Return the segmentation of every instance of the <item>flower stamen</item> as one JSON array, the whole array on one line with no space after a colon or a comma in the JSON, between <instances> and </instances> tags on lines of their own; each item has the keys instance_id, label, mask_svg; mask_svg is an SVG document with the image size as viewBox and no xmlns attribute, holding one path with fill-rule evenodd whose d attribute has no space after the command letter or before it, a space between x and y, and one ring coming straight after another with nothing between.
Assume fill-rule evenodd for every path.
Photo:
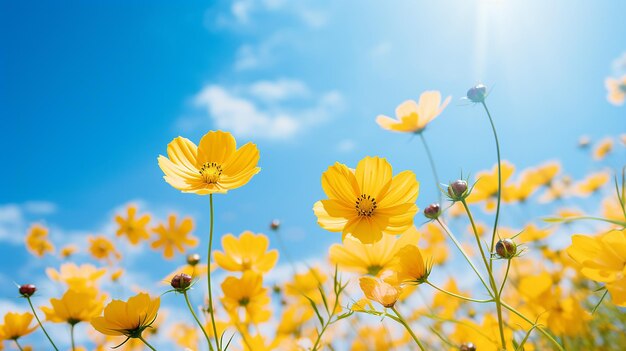
<instances>
[{"instance_id":1,"label":"flower stamen","mask_svg":"<svg viewBox=\"0 0 626 351\"><path fill-rule=\"evenodd\" d=\"M214 162L205 162L202 166L199 172L207 184L216 184L219 180L222 173L222 166Z\"/></svg>"},{"instance_id":2,"label":"flower stamen","mask_svg":"<svg viewBox=\"0 0 626 351\"><path fill-rule=\"evenodd\" d=\"M374 197L369 196L371 195L362 194L357 198L355 207L357 212L358 216L363 217L371 217L374 211L377 207L377 203Z\"/></svg>"}]
</instances>

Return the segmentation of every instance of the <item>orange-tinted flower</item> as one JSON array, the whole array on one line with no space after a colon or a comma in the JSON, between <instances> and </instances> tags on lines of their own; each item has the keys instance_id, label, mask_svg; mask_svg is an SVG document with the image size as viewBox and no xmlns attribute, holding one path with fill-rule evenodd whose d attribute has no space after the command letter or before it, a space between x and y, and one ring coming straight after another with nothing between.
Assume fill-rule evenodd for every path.
<instances>
[{"instance_id":1,"label":"orange-tinted flower","mask_svg":"<svg viewBox=\"0 0 626 351\"><path fill-rule=\"evenodd\" d=\"M376 120L380 127L384 129L398 132L419 133L424 130L428 123L435 119L445 108L452 98L449 95L441 105L441 95L439 91L427 91L420 95L419 104L413 100L408 100L399 105L396 109L396 119L383 115L379 115Z\"/></svg>"},{"instance_id":2,"label":"orange-tinted flower","mask_svg":"<svg viewBox=\"0 0 626 351\"><path fill-rule=\"evenodd\" d=\"M112 259L119 260L121 257L121 255L111 240L104 236L101 235L97 236L88 236L89 246L89 251L92 256L96 259L101 260L105 260L110 262Z\"/></svg>"},{"instance_id":3,"label":"orange-tinted flower","mask_svg":"<svg viewBox=\"0 0 626 351\"><path fill-rule=\"evenodd\" d=\"M39 257L43 256L47 253L53 253L55 249L53 244L50 241L48 237L48 229L40 224L33 224L30 228L25 238L26 247L31 253Z\"/></svg>"},{"instance_id":4,"label":"orange-tinted flower","mask_svg":"<svg viewBox=\"0 0 626 351\"><path fill-rule=\"evenodd\" d=\"M367 298L378 303L387 308L393 307L400 297L401 288L399 286L388 283L381 279L370 277L361 277L359 281L361 289Z\"/></svg>"},{"instance_id":5,"label":"orange-tinted flower","mask_svg":"<svg viewBox=\"0 0 626 351\"><path fill-rule=\"evenodd\" d=\"M125 218L120 215L116 215L115 220L118 224L118 228L116 234L118 236L126 236L132 245L137 245L140 241L149 239L150 235L147 228L151 218L149 214L145 214L137 217L137 208L134 204L127 207L127 216Z\"/></svg>"},{"instance_id":6,"label":"orange-tinted flower","mask_svg":"<svg viewBox=\"0 0 626 351\"><path fill-rule=\"evenodd\" d=\"M158 238L150 244L153 249L163 248L164 252L163 252L165 259L171 259L174 255L174 250L176 250L180 253L185 253L185 246L194 247L198 245L198 239L190 234L193 229L193 222L191 218L184 218L178 226L177 223L177 216L172 214L173 215L169 215L167 224L162 223L152 230L157 234Z\"/></svg>"}]
</instances>

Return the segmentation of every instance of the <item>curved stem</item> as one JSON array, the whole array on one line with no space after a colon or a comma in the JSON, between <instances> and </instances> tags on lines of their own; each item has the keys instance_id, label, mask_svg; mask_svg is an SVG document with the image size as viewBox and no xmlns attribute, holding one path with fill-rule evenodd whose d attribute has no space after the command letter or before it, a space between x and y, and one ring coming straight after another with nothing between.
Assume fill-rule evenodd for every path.
<instances>
[{"instance_id":1,"label":"curved stem","mask_svg":"<svg viewBox=\"0 0 626 351\"><path fill-rule=\"evenodd\" d=\"M514 308L503 301L501 303L503 307L504 307L526 321L532 325L536 325L535 323ZM565 351L563 347L542 327L538 325L535 327L545 336L561 351Z\"/></svg>"},{"instance_id":2,"label":"curved stem","mask_svg":"<svg viewBox=\"0 0 626 351\"><path fill-rule=\"evenodd\" d=\"M395 313L398 318L399 322L404 326L408 333L409 333L420 349L420 350L424 351L426 350L422 344L412 330L400 313L397 311L395 307L391 307L392 311Z\"/></svg>"},{"instance_id":3,"label":"curved stem","mask_svg":"<svg viewBox=\"0 0 626 351\"><path fill-rule=\"evenodd\" d=\"M75 324L73 323L72 322L70 330L71 338L71 343L72 351L75 351L75 341L74 334Z\"/></svg>"},{"instance_id":4,"label":"curved stem","mask_svg":"<svg viewBox=\"0 0 626 351\"><path fill-rule=\"evenodd\" d=\"M437 221L447 234L462 254L471 267L482 283L486 289L488 291L489 295L493 297L493 293L492 293L490 288L487 284L475 265L470 258L456 238L442 221L438 217Z\"/></svg>"},{"instance_id":5,"label":"curved stem","mask_svg":"<svg viewBox=\"0 0 626 351\"><path fill-rule=\"evenodd\" d=\"M508 259L507 266L504 277L499 290L498 296L501 296L502 294L503 289L507 280L511 264L511 259Z\"/></svg>"},{"instance_id":6,"label":"curved stem","mask_svg":"<svg viewBox=\"0 0 626 351\"><path fill-rule=\"evenodd\" d=\"M552 219L554 218L543 219L546 221L556 221L566 223L578 220L593 220L605 222L617 225L624 227L626 227L626 221L622 221L604 218L599 217L587 216L577 216L573 217L569 217Z\"/></svg>"},{"instance_id":7,"label":"curved stem","mask_svg":"<svg viewBox=\"0 0 626 351\"><path fill-rule=\"evenodd\" d=\"M208 268L207 273L208 287L209 309L214 336L217 350L221 351L221 349L217 332L216 323L215 325L214 308L212 295L211 276L211 268L210 268L212 260L212 245L214 230L214 213L213 198L213 194L209 194L210 202L210 230L208 250Z\"/></svg>"},{"instance_id":8,"label":"curved stem","mask_svg":"<svg viewBox=\"0 0 626 351\"><path fill-rule=\"evenodd\" d=\"M147 346L152 350L155 351L157 350L151 345L140 335L138 338Z\"/></svg>"},{"instance_id":9,"label":"curved stem","mask_svg":"<svg viewBox=\"0 0 626 351\"><path fill-rule=\"evenodd\" d=\"M43 326L43 325L37 314L31 301L30 297L26 297L27 300L35 317L39 324L39 325L46 336L52 345L55 350L58 351L58 349L47 332Z\"/></svg>"},{"instance_id":10,"label":"curved stem","mask_svg":"<svg viewBox=\"0 0 626 351\"><path fill-rule=\"evenodd\" d=\"M497 204L495 217L490 247L490 252L493 252L495 243L496 232L498 224L500 209L501 205L502 185L501 157L499 141L493 119L488 109L486 104L483 99L482 104L488 116L490 122L494 137L496 145L497 156L498 178L498 183ZM492 267L492 263L490 260L490 267Z\"/></svg>"},{"instance_id":11,"label":"curved stem","mask_svg":"<svg viewBox=\"0 0 626 351\"><path fill-rule=\"evenodd\" d=\"M430 281L426 280L425 283L426 283L437 290L442 292L448 295L464 300L471 302L482 303L487 303L495 301L493 299L483 300L475 299L456 294L448 291L444 289L438 287L431 283Z\"/></svg>"},{"instance_id":12,"label":"curved stem","mask_svg":"<svg viewBox=\"0 0 626 351\"><path fill-rule=\"evenodd\" d=\"M442 197L441 192L439 188L440 184L440 182L437 171L435 166L434 159L428 146L422 131L422 132L418 133L427 154L431 168L434 177L436 188L435 186L438 196L438 202L440 205L442 201Z\"/></svg>"},{"instance_id":13,"label":"curved stem","mask_svg":"<svg viewBox=\"0 0 626 351\"><path fill-rule=\"evenodd\" d=\"M213 349L212 342L211 344L210 338L202 324L194 311L189 299L187 292L188 291L184 291L183 294L187 305L192 315L200 328L206 339L208 343L210 351L214 350Z\"/></svg>"},{"instance_id":14,"label":"curved stem","mask_svg":"<svg viewBox=\"0 0 626 351\"><path fill-rule=\"evenodd\" d=\"M18 338L14 339L15 343L17 347L20 351L23 351L23 349L19 343L17 339Z\"/></svg>"}]
</instances>

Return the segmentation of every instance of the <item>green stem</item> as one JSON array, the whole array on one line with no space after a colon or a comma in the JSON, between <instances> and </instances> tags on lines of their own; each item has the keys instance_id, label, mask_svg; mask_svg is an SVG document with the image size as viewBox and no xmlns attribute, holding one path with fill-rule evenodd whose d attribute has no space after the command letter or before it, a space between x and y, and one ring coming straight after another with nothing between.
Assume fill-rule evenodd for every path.
<instances>
[{"instance_id":1,"label":"green stem","mask_svg":"<svg viewBox=\"0 0 626 351\"><path fill-rule=\"evenodd\" d=\"M26 297L27 300L35 317L39 324L39 325L46 336L52 345L55 350L58 351L58 349L47 332L43 326L43 325L37 314L31 301L30 297Z\"/></svg>"},{"instance_id":2,"label":"green stem","mask_svg":"<svg viewBox=\"0 0 626 351\"><path fill-rule=\"evenodd\" d=\"M214 350L213 349L212 342L211 344L210 338L202 324L194 311L194 310L191 304L186 290L183 293L187 306L189 309L192 315L200 328L206 339L208 343L210 351Z\"/></svg>"},{"instance_id":3,"label":"green stem","mask_svg":"<svg viewBox=\"0 0 626 351\"><path fill-rule=\"evenodd\" d=\"M608 290L605 290L602 296L599 301L594 307L591 312L592 316L593 315L602 303L606 296L607 296L608 292Z\"/></svg>"},{"instance_id":4,"label":"green stem","mask_svg":"<svg viewBox=\"0 0 626 351\"><path fill-rule=\"evenodd\" d=\"M511 264L511 259L508 259L507 266L504 277L499 290L498 296L500 296L501 297L503 289L507 280Z\"/></svg>"},{"instance_id":5,"label":"green stem","mask_svg":"<svg viewBox=\"0 0 626 351\"><path fill-rule=\"evenodd\" d=\"M502 301L502 306L517 315L524 320L532 325L537 325L524 315L511 306L506 303ZM563 347L542 327L538 325L535 327L545 336L561 351L565 351Z\"/></svg>"},{"instance_id":6,"label":"green stem","mask_svg":"<svg viewBox=\"0 0 626 351\"><path fill-rule=\"evenodd\" d=\"M493 297L493 294L482 276L479 272L477 268L456 238L442 221L438 217L437 221L447 234L462 254L473 270L489 293L489 295Z\"/></svg>"},{"instance_id":7,"label":"green stem","mask_svg":"<svg viewBox=\"0 0 626 351\"><path fill-rule=\"evenodd\" d=\"M400 313L397 311L395 307L391 307L392 311L395 313L398 318L399 322L404 326L408 333L409 333L420 349L420 350L424 351L426 350L422 344L412 330Z\"/></svg>"},{"instance_id":8,"label":"green stem","mask_svg":"<svg viewBox=\"0 0 626 351\"><path fill-rule=\"evenodd\" d=\"M71 343L72 351L75 351L75 340L74 335L75 323L72 323L71 326L70 330L71 338Z\"/></svg>"},{"instance_id":9,"label":"green stem","mask_svg":"<svg viewBox=\"0 0 626 351\"><path fill-rule=\"evenodd\" d=\"M339 301L339 295L336 295L335 298L335 302L334 302L332 311L329 312L329 317L327 321L322 325L322 329L318 335L314 345L312 349L314 351L318 350L318 346L319 348L321 342L322 336L330 324L332 324L332 319L335 314L335 312L337 309Z\"/></svg>"},{"instance_id":10,"label":"green stem","mask_svg":"<svg viewBox=\"0 0 626 351\"><path fill-rule=\"evenodd\" d=\"M603 218L599 217L587 216L573 216L575 217L571 217L559 218L555 220L565 223L566 223L578 220L592 220L601 221L626 227L626 221L622 221ZM549 218L551 219L547 219L547 221L554 221L554 219Z\"/></svg>"},{"instance_id":11,"label":"green stem","mask_svg":"<svg viewBox=\"0 0 626 351\"><path fill-rule=\"evenodd\" d=\"M437 171L435 166L434 159L428 146L422 131L422 132L418 133L422 142L429 160L429 161L436 185L436 189L438 196L438 201L440 205L442 202L442 197L441 192L439 186L440 186L440 182Z\"/></svg>"},{"instance_id":12,"label":"green stem","mask_svg":"<svg viewBox=\"0 0 626 351\"><path fill-rule=\"evenodd\" d=\"M207 274L208 286L209 308L212 326L214 332L214 336L217 350L221 351L221 348L217 331L214 314L214 308L212 295L211 276L211 268L210 268L212 260L212 245L214 230L214 215L213 194L209 194L210 202L210 232L208 250L208 255L207 253L208 261L208 267Z\"/></svg>"},{"instance_id":13,"label":"green stem","mask_svg":"<svg viewBox=\"0 0 626 351\"><path fill-rule=\"evenodd\" d=\"M18 338L14 339L16 345L20 351L23 351L23 349L19 343L17 339Z\"/></svg>"},{"instance_id":14,"label":"green stem","mask_svg":"<svg viewBox=\"0 0 626 351\"><path fill-rule=\"evenodd\" d=\"M141 336L141 335L137 337L147 346L152 350L155 351L157 350L151 345Z\"/></svg>"},{"instance_id":15,"label":"green stem","mask_svg":"<svg viewBox=\"0 0 626 351\"><path fill-rule=\"evenodd\" d=\"M436 286L429 281L428 280L424 282L437 290L442 292L448 295L464 300L471 302L482 303L487 303L495 301L493 299L483 300L475 299L456 294L443 289Z\"/></svg>"},{"instance_id":16,"label":"green stem","mask_svg":"<svg viewBox=\"0 0 626 351\"><path fill-rule=\"evenodd\" d=\"M502 186L501 158L499 141L493 119L483 99L482 104L488 116L491 126L495 140L496 146L497 155L498 177L498 183L497 204L495 218L494 222L492 235L490 248L490 252L493 252L495 244L495 240L498 223L501 204ZM492 263L490 260L490 267L492 267Z\"/></svg>"}]
</instances>

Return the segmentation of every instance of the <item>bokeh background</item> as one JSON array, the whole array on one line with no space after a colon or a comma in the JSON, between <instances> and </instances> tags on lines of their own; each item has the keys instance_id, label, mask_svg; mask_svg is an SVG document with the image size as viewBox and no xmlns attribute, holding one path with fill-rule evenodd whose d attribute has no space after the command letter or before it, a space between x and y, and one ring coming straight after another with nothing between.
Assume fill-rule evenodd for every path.
<instances>
[{"instance_id":1,"label":"bokeh background","mask_svg":"<svg viewBox=\"0 0 626 351\"><path fill-rule=\"evenodd\" d=\"M488 102L501 138L503 158L522 168L558 159L564 171L577 179L594 170L619 169L626 158L621 144L600 163L576 145L583 134L593 141L626 132L626 109L607 102L604 78L626 73L626 3L618 1L399 1L395 2L341 1L238 0L206 2L190 1L175 5L167 1L47 2L0 2L0 99L2 167L0 191L0 312L25 309L12 283L34 282L43 287L44 296L61 293L45 276L45 267L60 265L57 258L34 259L24 248L23 237L32 222L45 223L57 248L69 243L85 245L87 234L115 235L114 215L133 202L152 214L154 223L172 213L196 218L194 234L202 241L197 251L203 252L208 239L208 198L180 193L165 183L156 161L172 138L182 135L196 142L208 130L221 129L233 132L241 144L253 140L261 151L261 172L246 186L216 198L216 233L264 232L277 244L267 226L272 219L281 219L281 234L291 256L308 263L323 260L329 245L340 241L340 235L326 232L317 226L311 205L322 197L320 174L337 160L353 167L366 154L387 157L396 171L412 169L422 183L418 203L421 209L438 198L433 179L420 139L381 130L374 121L378 114L392 115L396 106L406 99L417 99L422 91L436 89L453 101L425 132L443 182L492 167L496 161L491 129L482 109L462 99L467 89L479 82L489 85ZM160 291L158 280L185 261L182 254L167 262L146 246L125 249L123 287L112 291L115 297L128 297L134 284ZM527 205L532 216L550 215L553 208ZM87 252L78 253L76 261L89 261ZM594 213L593 200L580 205ZM504 214L504 220L514 220L520 213ZM178 306L180 301L172 298L163 304Z\"/></svg>"}]
</instances>

